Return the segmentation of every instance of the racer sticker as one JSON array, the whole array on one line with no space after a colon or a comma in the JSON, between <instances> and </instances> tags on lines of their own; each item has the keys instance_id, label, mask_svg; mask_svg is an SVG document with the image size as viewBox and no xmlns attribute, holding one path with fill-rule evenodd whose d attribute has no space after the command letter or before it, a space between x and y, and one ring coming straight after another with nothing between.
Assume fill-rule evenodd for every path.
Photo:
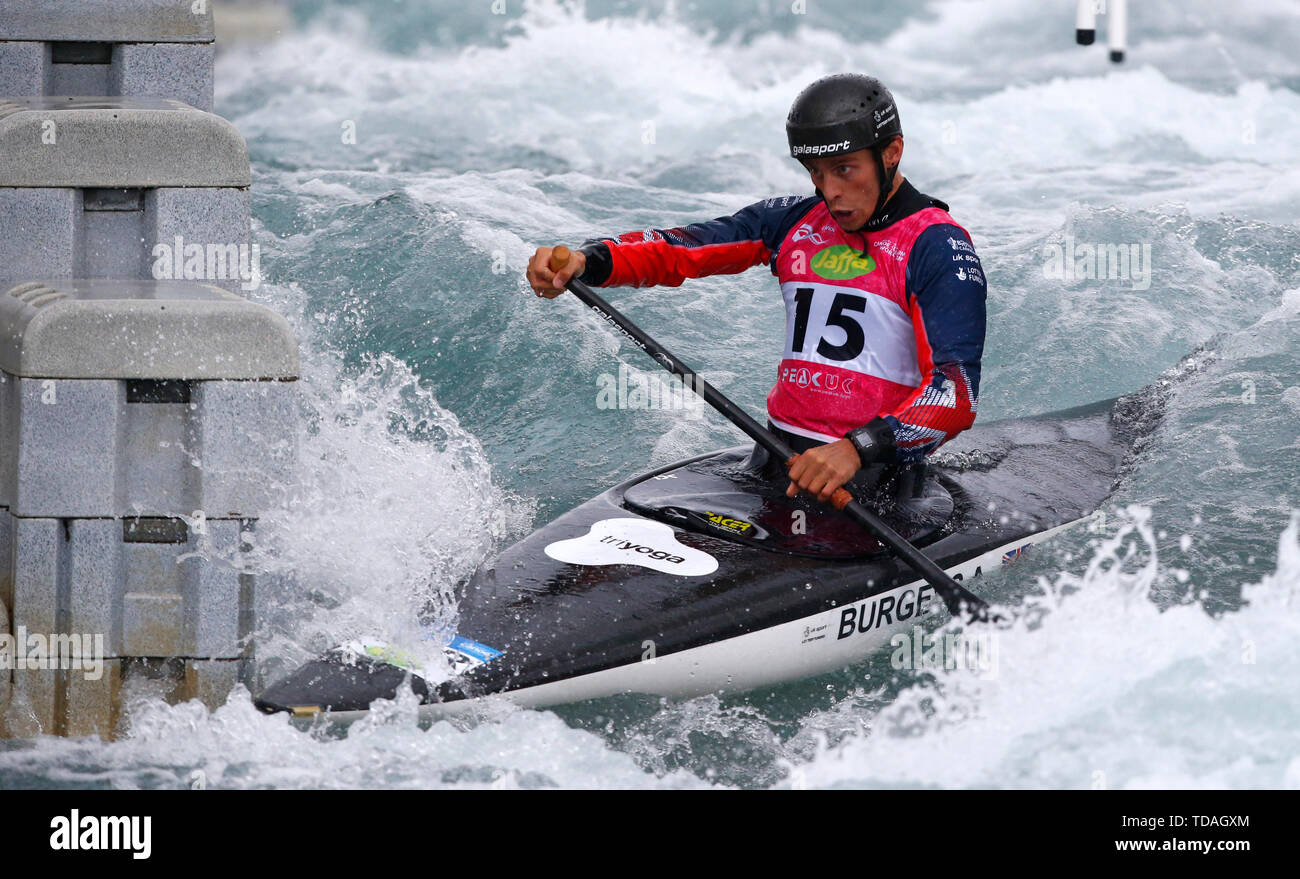
<instances>
[{"instance_id":1,"label":"racer sticker","mask_svg":"<svg viewBox=\"0 0 1300 879\"><path fill-rule=\"evenodd\" d=\"M672 528L666 524L639 518L603 519L593 524L589 532L581 537L553 542L545 547L546 555L559 561L581 565L634 564L662 572L682 576L704 576L718 569L718 561L707 553L678 543Z\"/></svg>"},{"instance_id":2,"label":"racer sticker","mask_svg":"<svg viewBox=\"0 0 1300 879\"><path fill-rule=\"evenodd\" d=\"M750 522L720 514L705 511L703 515L710 524L720 530L733 534L745 536L750 534L754 527Z\"/></svg>"}]
</instances>

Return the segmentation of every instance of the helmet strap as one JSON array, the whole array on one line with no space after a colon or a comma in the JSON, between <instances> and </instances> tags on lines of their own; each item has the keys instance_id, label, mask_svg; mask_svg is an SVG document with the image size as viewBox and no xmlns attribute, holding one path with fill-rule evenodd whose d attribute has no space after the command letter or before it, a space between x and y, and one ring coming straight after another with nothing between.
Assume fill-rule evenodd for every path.
<instances>
[{"instance_id":1,"label":"helmet strap","mask_svg":"<svg viewBox=\"0 0 1300 879\"><path fill-rule=\"evenodd\" d=\"M897 171L897 166L886 169L883 158L883 146L877 145L871 149L875 162L880 188L878 199L875 209L868 221L868 225L879 218L880 214L888 199L893 186L893 182Z\"/></svg>"}]
</instances>

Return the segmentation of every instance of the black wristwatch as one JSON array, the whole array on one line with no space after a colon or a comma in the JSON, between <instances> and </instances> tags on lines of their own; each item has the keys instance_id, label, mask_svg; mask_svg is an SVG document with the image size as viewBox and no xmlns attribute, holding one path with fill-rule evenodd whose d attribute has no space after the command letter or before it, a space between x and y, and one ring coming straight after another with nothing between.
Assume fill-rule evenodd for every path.
<instances>
[{"instance_id":1,"label":"black wristwatch","mask_svg":"<svg viewBox=\"0 0 1300 879\"><path fill-rule=\"evenodd\" d=\"M863 466L868 466L874 463L893 463L896 459L896 453L893 430L883 417L877 416L866 425L849 432L845 435L857 450Z\"/></svg>"}]
</instances>

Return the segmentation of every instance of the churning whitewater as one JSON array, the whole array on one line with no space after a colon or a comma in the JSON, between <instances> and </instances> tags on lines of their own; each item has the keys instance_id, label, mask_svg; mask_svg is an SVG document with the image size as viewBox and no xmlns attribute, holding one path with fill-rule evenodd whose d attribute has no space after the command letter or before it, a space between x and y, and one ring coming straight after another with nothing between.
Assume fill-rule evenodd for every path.
<instances>
[{"instance_id":1,"label":"churning whitewater","mask_svg":"<svg viewBox=\"0 0 1300 879\"><path fill-rule=\"evenodd\" d=\"M350 727L259 714L245 689L211 715L195 702L170 707L144 688L131 698L128 733L114 743L46 737L0 742L0 787L1022 787L1027 788L1300 787L1300 225L1300 63L1292 45L1294 6L1284 0L1242 0L1229 17L1211 0L1133 4L1128 60L1111 66L1102 46L1074 47L1071 17L1029 0L887 4L865 16L859 2L813 2L802 16L782 2L510 4L506 15L439 4L319 0L296 7L297 30L272 46L228 48L217 60L217 108L248 140L263 283L247 295L287 315L302 342L301 477L257 528L257 565L293 576L261 597L256 647L264 684L338 644L369 637L410 646L413 662L450 672L419 615L432 602L442 625L455 625L454 589L488 557L612 485L654 467L742 442L723 418L673 407L600 406L601 388L657 375L639 349L568 296L544 304L528 291L523 269L536 246L723 216L764 197L812 191L784 144L784 114L803 84L844 69L880 75L897 96L907 138L903 172L969 228L989 281L988 327L977 425L1121 397L1138 440L1100 512L974 583L981 597L1020 611L989 643L953 624L833 673L742 694L673 701L630 695L535 711L491 701L462 716L422 722L415 695L402 693ZM608 299L752 414L760 417L782 348L785 306L767 270L667 287L608 290ZM923 662L935 645L963 645L975 662Z\"/></svg>"}]
</instances>

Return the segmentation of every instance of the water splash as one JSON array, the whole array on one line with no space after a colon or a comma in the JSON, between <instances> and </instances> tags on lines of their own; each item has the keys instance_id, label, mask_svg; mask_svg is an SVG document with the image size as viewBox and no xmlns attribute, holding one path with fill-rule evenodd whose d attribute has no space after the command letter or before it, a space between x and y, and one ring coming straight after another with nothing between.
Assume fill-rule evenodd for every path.
<instances>
[{"instance_id":1,"label":"water splash","mask_svg":"<svg viewBox=\"0 0 1300 879\"><path fill-rule=\"evenodd\" d=\"M1064 573L1047 583L1010 628L1000 631L1000 675L991 681L962 670L939 671L907 688L874 718L870 734L852 736L839 746L823 746L807 764L787 763L808 784L822 786L1060 787L1276 787L1294 783L1294 767L1300 746L1293 719L1300 714L1300 696L1289 682L1300 653L1300 513L1294 514L1279 540L1277 571L1245 589L1248 605L1217 620L1194 602L1161 610L1149 599L1159 567L1150 510L1131 506L1116 534L1102 542L1082 575Z\"/></svg>"}]
</instances>

